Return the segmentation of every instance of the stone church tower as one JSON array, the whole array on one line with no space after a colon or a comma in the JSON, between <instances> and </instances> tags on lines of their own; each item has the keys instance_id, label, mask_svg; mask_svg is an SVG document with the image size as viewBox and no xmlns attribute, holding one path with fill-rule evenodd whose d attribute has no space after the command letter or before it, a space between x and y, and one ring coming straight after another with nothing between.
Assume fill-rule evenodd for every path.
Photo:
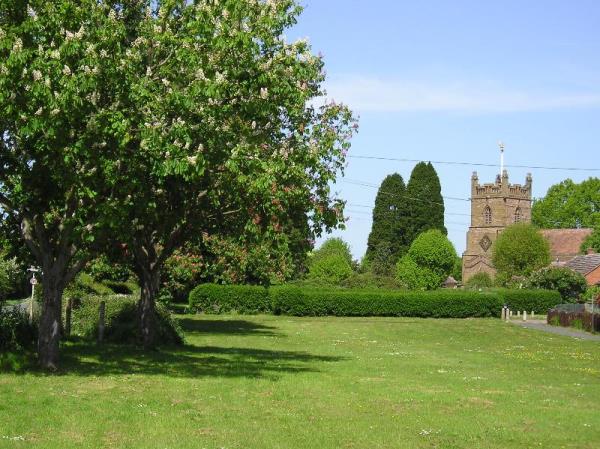
<instances>
[{"instance_id":1,"label":"stone church tower","mask_svg":"<svg viewBox=\"0 0 600 449\"><path fill-rule=\"evenodd\" d=\"M502 170L502 175L497 175L495 183L479 184L477 172L473 173L471 180L471 225L467 233L467 243L466 250L463 255L463 282L467 281L470 277L479 272L487 272L493 278L496 272L492 263L492 254L493 246L499 234L508 226L517 222L531 222L532 176L528 173L525 185L515 184L509 184L509 178L506 170Z\"/></svg>"}]
</instances>

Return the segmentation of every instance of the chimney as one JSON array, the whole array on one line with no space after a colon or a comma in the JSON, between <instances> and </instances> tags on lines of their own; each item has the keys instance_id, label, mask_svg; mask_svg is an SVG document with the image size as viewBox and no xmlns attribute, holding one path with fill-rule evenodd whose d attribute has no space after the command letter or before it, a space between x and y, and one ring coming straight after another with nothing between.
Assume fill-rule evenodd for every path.
<instances>
[{"instance_id":1,"label":"chimney","mask_svg":"<svg viewBox=\"0 0 600 449\"><path fill-rule=\"evenodd\" d=\"M590 255L594 254L596 253L594 249L595 248L589 247L587 250L587 254Z\"/></svg>"}]
</instances>

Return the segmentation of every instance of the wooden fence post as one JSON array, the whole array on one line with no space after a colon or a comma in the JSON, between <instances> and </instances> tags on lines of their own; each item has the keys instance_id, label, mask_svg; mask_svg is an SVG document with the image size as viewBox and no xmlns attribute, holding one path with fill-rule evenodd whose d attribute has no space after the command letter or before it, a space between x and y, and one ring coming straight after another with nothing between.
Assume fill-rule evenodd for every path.
<instances>
[{"instance_id":1,"label":"wooden fence post","mask_svg":"<svg viewBox=\"0 0 600 449\"><path fill-rule=\"evenodd\" d=\"M105 301L101 301L99 307L99 312L98 333L98 343L102 343L103 342L105 327Z\"/></svg>"},{"instance_id":2,"label":"wooden fence post","mask_svg":"<svg viewBox=\"0 0 600 449\"><path fill-rule=\"evenodd\" d=\"M68 298L67 305L65 313L65 335L68 339L70 337L71 329L72 304L72 298Z\"/></svg>"}]
</instances>

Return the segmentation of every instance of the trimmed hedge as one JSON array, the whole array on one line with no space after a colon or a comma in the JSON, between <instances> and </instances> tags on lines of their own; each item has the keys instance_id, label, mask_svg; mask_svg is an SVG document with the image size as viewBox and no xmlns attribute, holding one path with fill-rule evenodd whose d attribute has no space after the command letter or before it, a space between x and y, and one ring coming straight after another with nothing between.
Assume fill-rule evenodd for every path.
<instances>
[{"instance_id":1,"label":"trimmed hedge","mask_svg":"<svg viewBox=\"0 0 600 449\"><path fill-rule=\"evenodd\" d=\"M544 313L550 308L561 302L560 293L542 290L498 290L482 292L460 290L402 291L378 289L346 289L303 287L292 285L279 286L268 289L262 287L206 284L197 287L190 293L190 309L207 313L228 313L234 311L241 313L269 313L300 316L387 316L455 318L499 316L502 305L507 304L514 310L533 310L539 313Z\"/></svg>"},{"instance_id":2,"label":"trimmed hedge","mask_svg":"<svg viewBox=\"0 0 600 449\"><path fill-rule=\"evenodd\" d=\"M507 304L511 310L518 311L533 311L537 313L545 313L550 309L563 302L560 292L556 291L537 289L499 289L495 291L500 297L501 301L501 305Z\"/></svg>"},{"instance_id":3,"label":"trimmed hedge","mask_svg":"<svg viewBox=\"0 0 600 449\"><path fill-rule=\"evenodd\" d=\"M201 311L208 314L228 313L234 311L244 314L263 313L272 311L271 303L268 290L262 286L244 285L232 285L202 284L192 290L189 296L189 304L192 310Z\"/></svg>"},{"instance_id":4,"label":"trimmed hedge","mask_svg":"<svg viewBox=\"0 0 600 449\"><path fill-rule=\"evenodd\" d=\"M286 287L272 288L273 313L300 316L391 316L449 318L486 317L499 313L500 308L497 295L486 293L445 290L440 290L428 292L420 291L396 291L374 290L370 291L352 290L311 290Z\"/></svg>"}]
</instances>

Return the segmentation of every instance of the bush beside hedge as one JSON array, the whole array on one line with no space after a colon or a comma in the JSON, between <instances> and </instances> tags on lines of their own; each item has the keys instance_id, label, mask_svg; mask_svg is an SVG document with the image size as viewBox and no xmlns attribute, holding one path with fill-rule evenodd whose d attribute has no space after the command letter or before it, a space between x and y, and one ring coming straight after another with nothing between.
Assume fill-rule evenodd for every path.
<instances>
[{"instance_id":1,"label":"bush beside hedge","mask_svg":"<svg viewBox=\"0 0 600 449\"><path fill-rule=\"evenodd\" d=\"M542 290L508 290L504 289L482 292L459 290L403 291L376 289L352 289L320 288L290 285L273 287L269 289L255 286L238 286L206 284L195 288L190 295L190 309L207 313L228 313L234 311L241 313L270 313L300 316L388 316L454 318L499 316L502 305L507 304L514 310L533 310L539 313L544 313L550 308L561 302L560 293Z\"/></svg>"},{"instance_id":2,"label":"bush beside hedge","mask_svg":"<svg viewBox=\"0 0 600 449\"><path fill-rule=\"evenodd\" d=\"M101 301L105 301L105 339L110 342L117 343L134 343L140 340L137 316L137 298L133 296L114 295L110 296L89 296L73 309L71 334L85 338L96 339L99 317L99 306ZM183 344L184 340L183 332L166 307L157 303L156 307L158 324L157 341L162 345Z\"/></svg>"}]
</instances>

